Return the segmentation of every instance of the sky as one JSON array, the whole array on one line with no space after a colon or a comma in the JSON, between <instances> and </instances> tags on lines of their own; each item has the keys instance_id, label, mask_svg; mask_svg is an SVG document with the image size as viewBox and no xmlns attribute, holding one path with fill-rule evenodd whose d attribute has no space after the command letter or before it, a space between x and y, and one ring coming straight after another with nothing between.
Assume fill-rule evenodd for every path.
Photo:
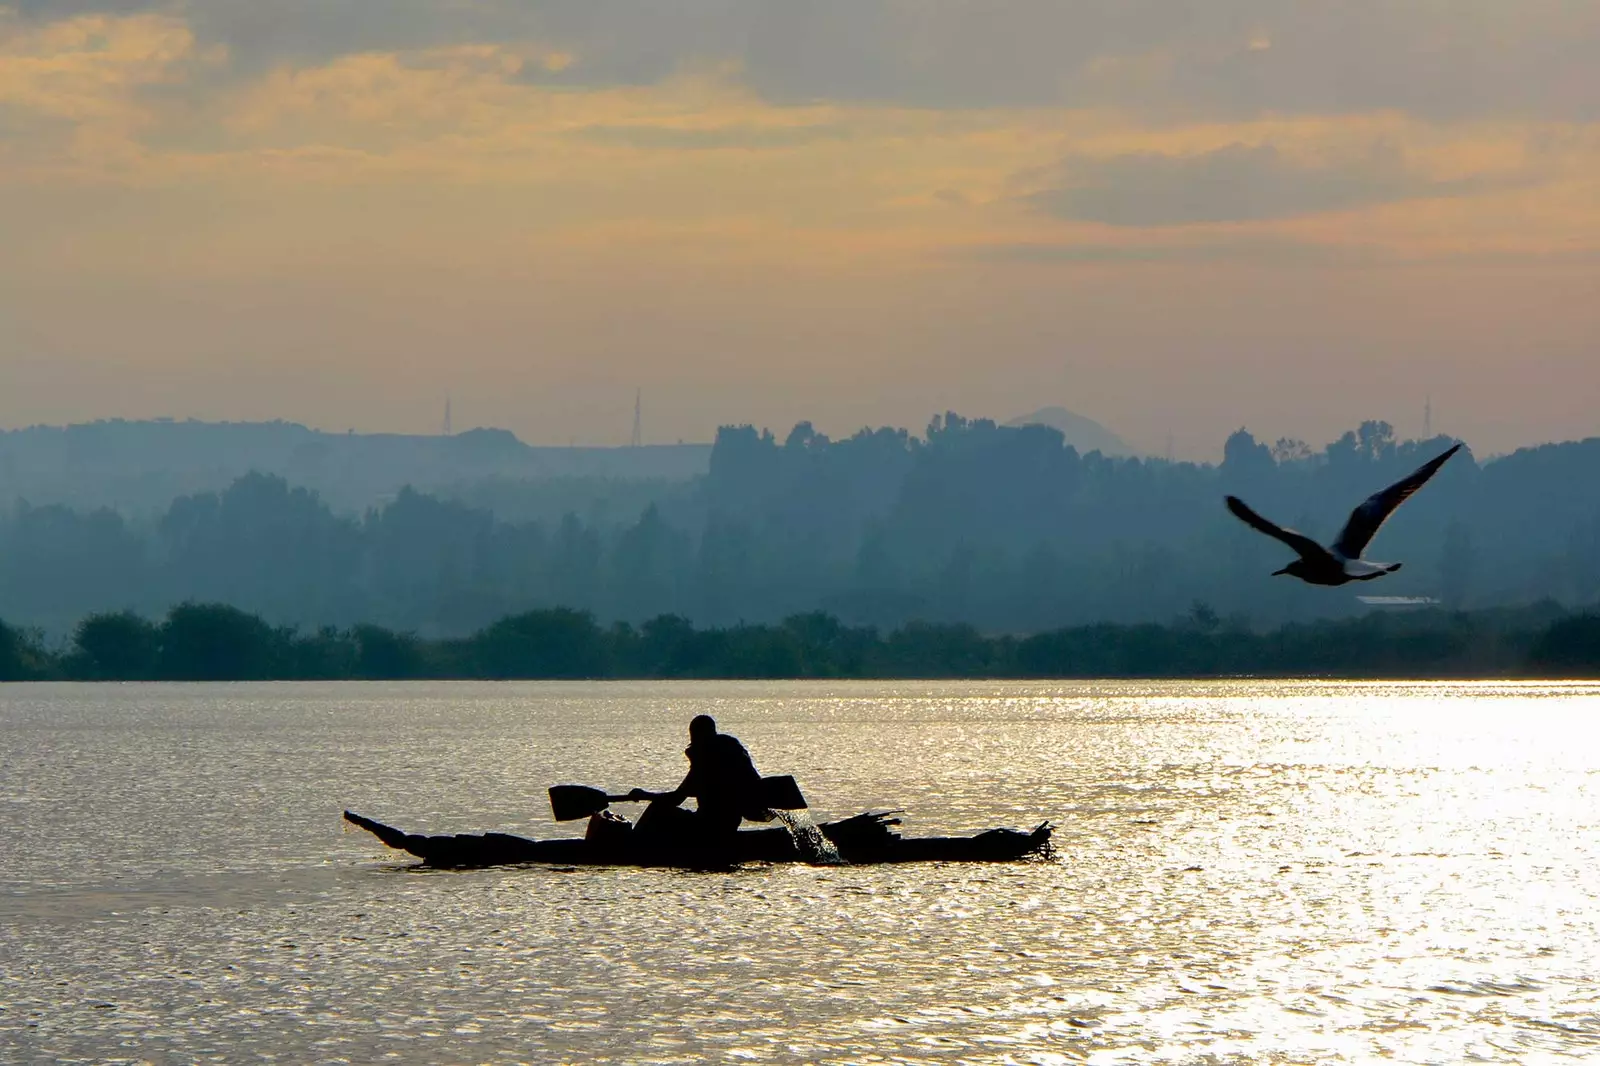
<instances>
[{"instance_id":1,"label":"sky","mask_svg":"<svg viewBox=\"0 0 1600 1066\"><path fill-rule=\"evenodd\" d=\"M1323 442L1368 417L1418 435L1430 399L1434 430L1466 438L1480 455L1600 432L1600 5L1590 0L1085 0L176 0L0 0L0 426L153 416L291 420L330 430L436 432L449 396L455 426L500 425L532 443L625 444L641 389L645 442L707 441L724 422L786 428L804 418L834 436L881 424L919 429L939 410L1002 419L1052 404L1095 418L1144 451L1210 459L1233 428Z\"/></svg>"}]
</instances>

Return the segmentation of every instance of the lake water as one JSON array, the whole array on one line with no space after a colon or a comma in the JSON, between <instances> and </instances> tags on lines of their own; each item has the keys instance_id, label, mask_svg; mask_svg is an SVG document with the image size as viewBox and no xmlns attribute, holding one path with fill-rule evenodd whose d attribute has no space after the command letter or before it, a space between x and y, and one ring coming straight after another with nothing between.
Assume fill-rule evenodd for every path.
<instances>
[{"instance_id":1,"label":"lake water","mask_svg":"<svg viewBox=\"0 0 1600 1066\"><path fill-rule=\"evenodd\" d=\"M1539 1062L1600 1060L1600 687L1590 685L1243 683L1190 684L724 683L0 686L0 1062L758 1062L925 1063ZM633 869L426 871L339 820L345 806L412 831L568 835L550 821L544 788L557 782L669 788L681 776L687 719L702 711L745 740L764 773L794 773L821 818L903 806L907 835L1058 823L1054 861L992 866L756 867L726 875Z\"/></svg>"}]
</instances>

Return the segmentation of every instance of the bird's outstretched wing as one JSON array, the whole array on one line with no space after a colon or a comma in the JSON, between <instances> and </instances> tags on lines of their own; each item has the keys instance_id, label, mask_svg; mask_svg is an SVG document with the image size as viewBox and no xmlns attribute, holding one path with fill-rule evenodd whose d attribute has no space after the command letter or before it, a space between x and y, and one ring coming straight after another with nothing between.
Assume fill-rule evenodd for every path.
<instances>
[{"instance_id":1,"label":"bird's outstretched wing","mask_svg":"<svg viewBox=\"0 0 1600 1066\"><path fill-rule=\"evenodd\" d=\"M1358 559L1374 535L1395 509L1428 481L1447 460L1461 448L1461 443L1457 443L1403 479L1371 496L1354 510L1333 546L1336 552L1347 559Z\"/></svg>"},{"instance_id":2,"label":"bird's outstretched wing","mask_svg":"<svg viewBox=\"0 0 1600 1066\"><path fill-rule=\"evenodd\" d=\"M1253 528L1286 544L1303 557L1309 559L1329 557L1327 550L1310 538L1296 531L1278 526L1256 513L1236 496L1226 496L1226 503L1230 512Z\"/></svg>"}]
</instances>

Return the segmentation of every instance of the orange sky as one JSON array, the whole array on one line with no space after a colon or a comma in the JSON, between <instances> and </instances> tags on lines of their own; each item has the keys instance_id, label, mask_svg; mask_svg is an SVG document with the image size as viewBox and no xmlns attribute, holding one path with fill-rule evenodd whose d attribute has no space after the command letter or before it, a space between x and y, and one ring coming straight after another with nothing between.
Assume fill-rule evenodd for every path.
<instances>
[{"instance_id":1,"label":"orange sky","mask_svg":"<svg viewBox=\"0 0 1600 1066\"><path fill-rule=\"evenodd\" d=\"M1209 458L1236 426L1320 442L1370 416L1415 434L1430 394L1438 430L1464 436L1481 454L1600 430L1600 4L1555 0L1374 1L1349 12L1309 0L1221 0L1191 9L1151 0L968 2L717 0L328 4L302 0L202 0L173 4L32 0L0 12L0 425L148 416L294 420L328 429L434 431L450 394L457 426L500 425L535 443L624 443L637 387L644 388L646 440L708 440L719 423L922 426L934 410L1003 418L1055 403L1098 419L1140 448Z\"/></svg>"}]
</instances>

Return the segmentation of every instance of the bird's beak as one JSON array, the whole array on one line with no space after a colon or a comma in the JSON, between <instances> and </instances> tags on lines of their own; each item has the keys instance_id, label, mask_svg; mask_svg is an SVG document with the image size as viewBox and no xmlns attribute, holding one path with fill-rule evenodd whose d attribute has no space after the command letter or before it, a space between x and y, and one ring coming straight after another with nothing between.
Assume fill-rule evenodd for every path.
<instances>
[{"instance_id":1,"label":"bird's beak","mask_svg":"<svg viewBox=\"0 0 1600 1066\"><path fill-rule=\"evenodd\" d=\"M1270 576L1278 576L1291 574L1288 568L1285 568L1273 572Z\"/></svg>"}]
</instances>

